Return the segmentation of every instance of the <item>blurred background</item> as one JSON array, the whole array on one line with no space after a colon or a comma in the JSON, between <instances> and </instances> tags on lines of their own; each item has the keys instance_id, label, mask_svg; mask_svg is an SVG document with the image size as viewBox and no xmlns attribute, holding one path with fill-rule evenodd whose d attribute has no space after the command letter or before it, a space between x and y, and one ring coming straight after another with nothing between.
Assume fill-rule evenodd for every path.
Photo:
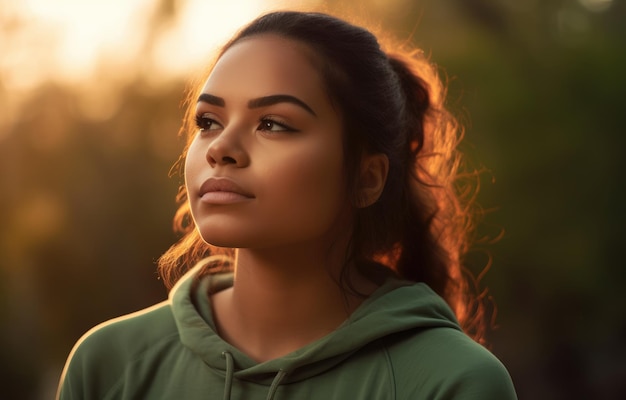
<instances>
[{"instance_id":1,"label":"blurred background","mask_svg":"<svg viewBox=\"0 0 626 400\"><path fill-rule=\"evenodd\" d=\"M491 267L480 283L497 302L496 328L489 335L491 350L507 365L521 399L619 399L626 393L626 279L624 253L626 145L626 3L619 0L340 0L288 2L241 0L0 0L0 377L3 399L52 399L64 362L75 341L94 324L162 301L167 294L156 273L155 261L176 239L170 228L180 176L167 177L183 146L177 135L183 111L181 104L188 81L210 61L212 52L242 25L262 12L294 5L348 11L374 22L397 37L409 38L438 64L449 85L449 105L467 128L463 149L473 166L484 167L478 201L487 212L480 232L487 237L504 236L494 244L478 246L467 261L477 275L491 262Z\"/></svg>"}]
</instances>

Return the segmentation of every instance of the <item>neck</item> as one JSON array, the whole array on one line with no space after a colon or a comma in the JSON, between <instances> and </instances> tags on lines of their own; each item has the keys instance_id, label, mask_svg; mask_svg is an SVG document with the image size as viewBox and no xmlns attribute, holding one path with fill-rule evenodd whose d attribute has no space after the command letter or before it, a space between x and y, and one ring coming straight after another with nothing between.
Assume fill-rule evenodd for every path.
<instances>
[{"instance_id":1,"label":"neck","mask_svg":"<svg viewBox=\"0 0 626 400\"><path fill-rule=\"evenodd\" d=\"M285 355L332 332L361 304L363 298L345 293L339 286L337 282L343 259L327 251L295 249L261 250L239 249L236 264L235 285L230 289L213 295L214 312L221 337L257 361L264 361ZM358 279L353 282L365 293L369 293L376 288L364 279Z\"/></svg>"}]
</instances>

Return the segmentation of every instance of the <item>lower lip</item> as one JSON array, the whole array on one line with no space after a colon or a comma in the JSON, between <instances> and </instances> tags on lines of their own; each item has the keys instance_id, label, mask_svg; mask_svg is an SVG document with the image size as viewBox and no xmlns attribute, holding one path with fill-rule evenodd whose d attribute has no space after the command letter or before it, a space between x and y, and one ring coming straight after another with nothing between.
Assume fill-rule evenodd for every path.
<instances>
[{"instance_id":1,"label":"lower lip","mask_svg":"<svg viewBox=\"0 0 626 400\"><path fill-rule=\"evenodd\" d=\"M199 199L204 203L218 205L223 205L230 204L239 203L253 199L238 193L233 192L221 191L216 191L214 192L208 192L202 195Z\"/></svg>"}]
</instances>

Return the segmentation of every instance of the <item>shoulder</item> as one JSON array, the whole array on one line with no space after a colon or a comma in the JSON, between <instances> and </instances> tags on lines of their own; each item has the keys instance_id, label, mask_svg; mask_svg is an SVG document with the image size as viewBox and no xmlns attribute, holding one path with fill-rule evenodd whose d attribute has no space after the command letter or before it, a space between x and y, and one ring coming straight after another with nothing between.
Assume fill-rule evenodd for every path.
<instances>
[{"instance_id":1,"label":"shoulder","mask_svg":"<svg viewBox=\"0 0 626 400\"><path fill-rule=\"evenodd\" d=\"M112 387L119 378L127 366L136 360L158 351L163 348L179 342L178 333L169 302L162 302L146 309L105 322L91 329L77 342L69 356L63 372L59 394L63 393L63 398L74 398L68 393L103 393L108 388Z\"/></svg>"},{"instance_id":2,"label":"shoulder","mask_svg":"<svg viewBox=\"0 0 626 400\"><path fill-rule=\"evenodd\" d=\"M169 302L163 302L140 311L110 320L98 325L87 332L77 343L74 349L74 353L87 352L93 355L99 351L106 349L105 353L110 354L112 349L127 355L135 354L151 347L171 334L178 334Z\"/></svg>"},{"instance_id":3,"label":"shoulder","mask_svg":"<svg viewBox=\"0 0 626 400\"><path fill-rule=\"evenodd\" d=\"M419 393L419 398L444 399L462 399L501 400L516 399L515 391L509 374L505 367L491 352L459 330L444 327L421 330L405 335L387 348L394 373L399 398L414 398Z\"/></svg>"}]
</instances>

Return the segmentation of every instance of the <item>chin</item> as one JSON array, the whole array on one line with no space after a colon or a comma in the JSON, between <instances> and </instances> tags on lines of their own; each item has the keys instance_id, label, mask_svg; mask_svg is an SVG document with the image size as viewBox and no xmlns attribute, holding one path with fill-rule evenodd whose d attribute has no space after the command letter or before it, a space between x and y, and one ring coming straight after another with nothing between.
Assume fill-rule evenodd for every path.
<instances>
[{"instance_id":1,"label":"chin","mask_svg":"<svg viewBox=\"0 0 626 400\"><path fill-rule=\"evenodd\" d=\"M237 248L244 247L242 239L240 235L232 235L216 234L216 232L205 234L200 231L200 235L203 241L208 244L215 247L226 248Z\"/></svg>"},{"instance_id":2,"label":"chin","mask_svg":"<svg viewBox=\"0 0 626 400\"><path fill-rule=\"evenodd\" d=\"M240 229L233 229L232 226L227 228L203 227L198 227L199 234L203 241L212 246L224 248L241 248L252 247L259 242L258 237L251 237L248 231Z\"/></svg>"}]
</instances>

